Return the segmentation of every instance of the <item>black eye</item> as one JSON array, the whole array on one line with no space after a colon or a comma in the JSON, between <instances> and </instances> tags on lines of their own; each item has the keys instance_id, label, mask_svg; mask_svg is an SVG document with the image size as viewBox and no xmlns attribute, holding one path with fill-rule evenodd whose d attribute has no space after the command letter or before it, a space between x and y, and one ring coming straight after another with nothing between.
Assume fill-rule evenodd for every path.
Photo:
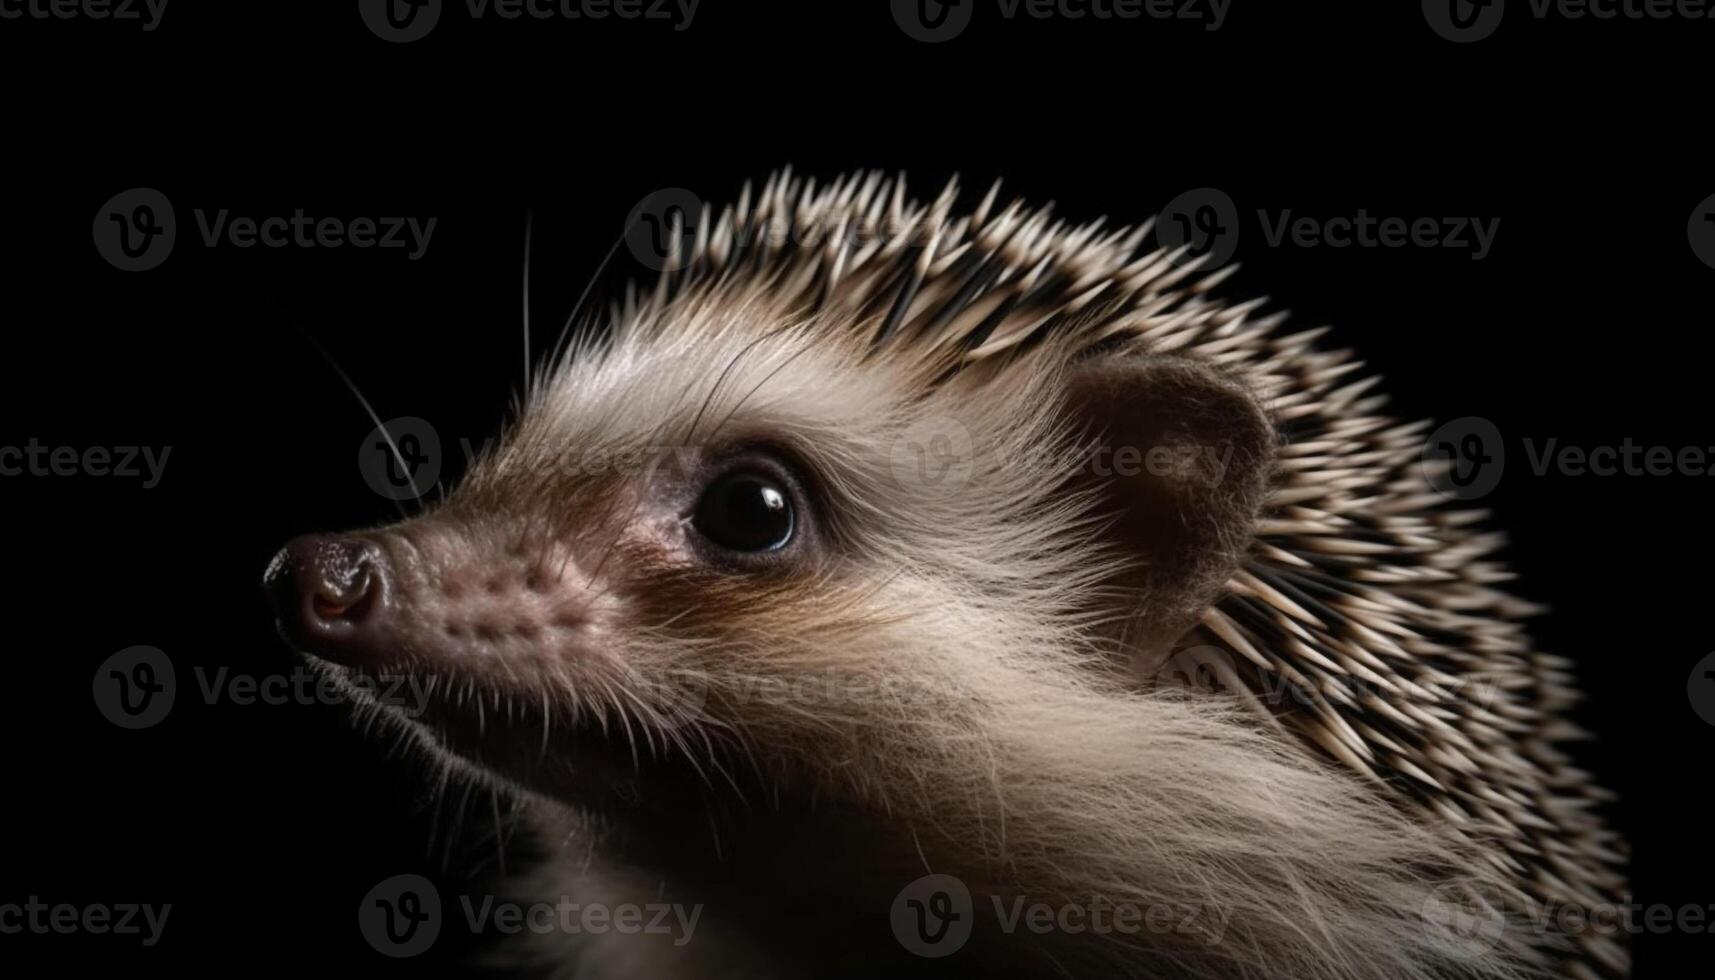
<instances>
[{"instance_id":1,"label":"black eye","mask_svg":"<svg viewBox=\"0 0 1715 980\"><path fill-rule=\"evenodd\" d=\"M721 476L708 486L698 504L693 520L694 527L704 536L722 547L741 552L773 551L785 546L794 534L795 522L790 493L778 481L760 473L741 471Z\"/></svg>"}]
</instances>

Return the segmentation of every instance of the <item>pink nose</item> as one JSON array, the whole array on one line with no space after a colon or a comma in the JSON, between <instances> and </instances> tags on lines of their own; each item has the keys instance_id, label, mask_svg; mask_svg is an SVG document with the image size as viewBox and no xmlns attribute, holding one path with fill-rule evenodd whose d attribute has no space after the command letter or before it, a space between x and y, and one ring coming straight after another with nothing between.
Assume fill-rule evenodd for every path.
<instances>
[{"instance_id":1,"label":"pink nose","mask_svg":"<svg viewBox=\"0 0 1715 980\"><path fill-rule=\"evenodd\" d=\"M273 602L278 622L288 639L300 649L346 665L358 665L379 656L389 588L387 559L383 551L371 542L351 536L307 535L292 540L271 560L262 581Z\"/></svg>"}]
</instances>

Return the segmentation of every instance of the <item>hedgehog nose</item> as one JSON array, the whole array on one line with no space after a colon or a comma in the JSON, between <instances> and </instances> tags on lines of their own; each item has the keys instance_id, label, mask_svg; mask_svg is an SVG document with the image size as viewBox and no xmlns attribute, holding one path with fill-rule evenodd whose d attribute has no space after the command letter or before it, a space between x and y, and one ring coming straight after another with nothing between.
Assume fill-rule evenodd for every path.
<instances>
[{"instance_id":1,"label":"hedgehog nose","mask_svg":"<svg viewBox=\"0 0 1715 980\"><path fill-rule=\"evenodd\" d=\"M387 561L381 549L371 542L351 536L305 535L290 542L271 560L262 581L272 600L280 627L290 641L302 649L348 666L362 663L379 654L380 627L389 587Z\"/></svg>"}]
</instances>

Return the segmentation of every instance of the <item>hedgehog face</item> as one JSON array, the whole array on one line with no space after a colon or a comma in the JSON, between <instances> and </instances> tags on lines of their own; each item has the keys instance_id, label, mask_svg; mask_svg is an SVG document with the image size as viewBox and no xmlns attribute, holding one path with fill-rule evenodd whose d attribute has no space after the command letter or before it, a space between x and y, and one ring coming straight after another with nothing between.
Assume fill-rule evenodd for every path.
<instances>
[{"instance_id":1,"label":"hedgehog face","mask_svg":"<svg viewBox=\"0 0 1715 980\"><path fill-rule=\"evenodd\" d=\"M1225 434L1253 461L1264 424L1246 399L1173 360L1100 362L1048 373L1022 365L945 380L939 360L878 357L826 323L725 314L729 303L670 310L671 326L646 324L579 351L537 392L506 439L438 509L402 524L353 537L303 539L286 550L272 573L292 640L349 671L421 674L438 694L423 720L460 755L550 792L591 783L580 770L600 766L610 782L638 779L647 759L732 750L792 767L874 756L927 712L941 723L983 708L969 680L1022 653L1044 666L1072 670L1103 662L1101 645L1184 632L1184 614L1209 576L1190 549L1219 554L1252 518L1198 503L1246 497L1260 470L1250 461L1229 487L1198 461L1213 458L1225 478L1234 454L1200 454L1191 437L1232 427L1235 410L1257 430ZM1155 466L1124 472L1125 448L1193 464L1175 477ZM868 776L892 763L875 758L851 770ZM1183 529L1207 524L1214 536L1192 540ZM1194 427L1182 407L1203 401Z\"/></svg>"}]
</instances>

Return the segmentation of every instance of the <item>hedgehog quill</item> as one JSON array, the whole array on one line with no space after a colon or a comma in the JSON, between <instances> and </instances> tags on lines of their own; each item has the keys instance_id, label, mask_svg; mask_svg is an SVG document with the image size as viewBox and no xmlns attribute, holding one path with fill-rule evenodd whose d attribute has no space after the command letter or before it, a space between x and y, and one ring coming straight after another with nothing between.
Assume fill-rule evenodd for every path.
<instances>
[{"instance_id":1,"label":"hedgehog quill","mask_svg":"<svg viewBox=\"0 0 1715 980\"><path fill-rule=\"evenodd\" d=\"M1532 649L1481 515L1445 506L1418 470L1426 425L1393 420L1349 353L1214 291L1231 272L1142 246L1152 229L1071 225L991 190L963 214L954 185L925 205L879 173L818 184L786 174L694 218L660 276L544 361L505 434L441 503L392 527L292 541L266 572L284 634L320 668L346 678L401 672L429 678L428 707L411 719L378 703L367 711L404 731L432 771L502 791L544 856L508 888L587 903L667 902L707 907L693 943L611 933L520 937L503 956L556 977L978 975L1297 978L1623 976L1627 954L1611 935L1554 935L1541 910L1621 901L1623 845L1596 815L1605 793L1566 761L1568 662ZM949 956L908 949L890 912L915 882L934 874L969 892L965 940ZM1098 907L1178 912L1158 929L1020 928L1030 910ZM1496 920L1476 938L1448 920L1475 907ZM598 449L607 466L564 464Z\"/></svg>"}]
</instances>

